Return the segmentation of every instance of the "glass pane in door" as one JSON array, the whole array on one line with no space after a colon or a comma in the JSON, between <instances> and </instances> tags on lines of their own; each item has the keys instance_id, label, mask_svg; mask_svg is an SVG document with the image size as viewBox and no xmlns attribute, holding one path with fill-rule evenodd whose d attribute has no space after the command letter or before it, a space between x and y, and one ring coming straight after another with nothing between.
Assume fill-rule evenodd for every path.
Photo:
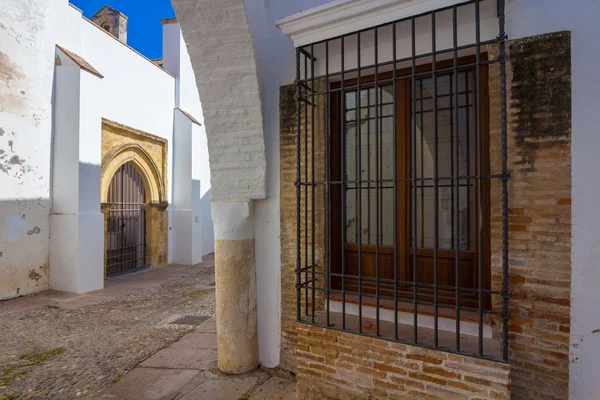
<instances>
[{"instance_id":1,"label":"glass pane in door","mask_svg":"<svg viewBox=\"0 0 600 400\"><path fill-rule=\"evenodd\" d=\"M474 175L474 145L473 141L474 117L473 101L474 97L472 70L458 73L458 88L454 88L453 75L437 75L437 88L436 99L432 98L434 81L432 77L418 79L416 83L415 103L416 131L412 136L416 152L416 176L418 180L414 188L416 192L416 242L418 248L430 249L435 247L435 208L438 213L437 229L438 249L473 251L473 205L476 180L467 178ZM438 194L436 203L434 174L437 160ZM458 90L458 122L456 119L454 90ZM437 101L437 142L435 128L434 102ZM457 178L459 183L458 192L456 186ZM459 129L454 129L456 121Z\"/></svg>"},{"instance_id":2,"label":"glass pane in door","mask_svg":"<svg viewBox=\"0 0 600 400\"><path fill-rule=\"evenodd\" d=\"M359 95L358 91L346 93L345 98L346 115L345 120L345 147L344 152L347 184L345 193L346 209L346 243L368 245L393 246L393 180L395 176L393 138L394 132L393 109L393 85L387 85L376 88L362 88Z\"/></svg>"}]
</instances>

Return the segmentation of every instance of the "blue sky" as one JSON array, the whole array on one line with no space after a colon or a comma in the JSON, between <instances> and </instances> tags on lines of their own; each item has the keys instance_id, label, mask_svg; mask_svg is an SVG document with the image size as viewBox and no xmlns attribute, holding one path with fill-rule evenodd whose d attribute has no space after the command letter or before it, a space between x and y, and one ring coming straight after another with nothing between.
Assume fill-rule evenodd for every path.
<instances>
[{"instance_id":1,"label":"blue sky","mask_svg":"<svg viewBox=\"0 0 600 400\"><path fill-rule=\"evenodd\" d=\"M153 59L162 57L162 26L160 22L161 18L170 18L175 17L175 13L171 5L170 0L70 0L71 3L82 10L85 17L89 18L98 10L103 6L107 5L124 13L128 18L128 45L132 47L147 57Z\"/></svg>"}]
</instances>

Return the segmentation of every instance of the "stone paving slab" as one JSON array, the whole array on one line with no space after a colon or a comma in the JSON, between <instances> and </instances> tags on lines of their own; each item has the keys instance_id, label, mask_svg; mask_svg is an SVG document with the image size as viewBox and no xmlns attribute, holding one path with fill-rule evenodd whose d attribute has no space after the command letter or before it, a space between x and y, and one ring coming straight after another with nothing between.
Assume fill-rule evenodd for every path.
<instances>
[{"instance_id":1,"label":"stone paving slab","mask_svg":"<svg viewBox=\"0 0 600 400\"><path fill-rule=\"evenodd\" d=\"M140 364L141 367L149 367L171 369L192 369L203 370L217 368L217 352L216 348L203 349L179 348L167 348L160 351Z\"/></svg>"},{"instance_id":2,"label":"stone paving slab","mask_svg":"<svg viewBox=\"0 0 600 400\"><path fill-rule=\"evenodd\" d=\"M256 387L269 378L266 374L252 374L236 377L214 378L206 381L190 392L176 399L181 400L196 400L200 399L221 400L239 400L248 398L247 392Z\"/></svg>"},{"instance_id":3,"label":"stone paving slab","mask_svg":"<svg viewBox=\"0 0 600 400\"><path fill-rule=\"evenodd\" d=\"M216 334L212 333L190 333L181 338L180 340L174 343L169 347L172 349L187 349L191 350L216 349L217 347L217 339Z\"/></svg>"},{"instance_id":4,"label":"stone paving slab","mask_svg":"<svg viewBox=\"0 0 600 400\"><path fill-rule=\"evenodd\" d=\"M120 397L133 400L161 400L167 398L174 398L179 394L179 390L187 384L194 378L200 375L204 378L204 374L197 370L185 369L168 369L168 370L152 368L136 368L127 374L111 388L111 393Z\"/></svg>"},{"instance_id":5,"label":"stone paving slab","mask_svg":"<svg viewBox=\"0 0 600 400\"><path fill-rule=\"evenodd\" d=\"M150 400L250 400L294 400L296 396L296 384L292 375L278 371L261 368L246 374L236 376L219 373L217 367L216 319L213 317L198 326L194 332L187 334L167 348L161 350L149 358L128 374L109 392L126 400L136 400L144 398ZM172 378L175 382L169 382L168 388L163 391L154 390L151 383L148 390L141 386L139 390L132 389L151 381L161 382ZM187 380L180 376L181 371L196 371L196 375Z\"/></svg>"},{"instance_id":6,"label":"stone paving slab","mask_svg":"<svg viewBox=\"0 0 600 400\"><path fill-rule=\"evenodd\" d=\"M250 400L296 400L296 382L291 377L285 378L277 376L272 376L253 391L251 393L248 398Z\"/></svg>"},{"instance_id":7,"label":"stone paving slab","mask_svg":"<svg viewBox=\"0 0 600 400\"><path fill-rule=\"evenodd\" d=\"M215 333L216 335L216 322L215 318L212 318L206 321L197 328L195 332L198 333Z\"/></svg>"}]
</instances>

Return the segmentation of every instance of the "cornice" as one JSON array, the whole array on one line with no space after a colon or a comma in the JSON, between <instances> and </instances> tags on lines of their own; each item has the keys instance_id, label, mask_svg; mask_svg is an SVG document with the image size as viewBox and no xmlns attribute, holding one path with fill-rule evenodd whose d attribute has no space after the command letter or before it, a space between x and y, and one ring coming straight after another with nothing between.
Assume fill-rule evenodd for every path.
<instances>
[{"instance_id":1,"label":"cornice","mask_svg":"<svg viewBox=\"0 0 600 400\"><path fill-rule=\"evenodd\" d=\"M434 10L466 2L463 0L337 0L332 2L291 15L276 21L276 26L293 41L295 47L303 46L312 43L405 18L418 15Z\"/></svg>"}]
</instances>

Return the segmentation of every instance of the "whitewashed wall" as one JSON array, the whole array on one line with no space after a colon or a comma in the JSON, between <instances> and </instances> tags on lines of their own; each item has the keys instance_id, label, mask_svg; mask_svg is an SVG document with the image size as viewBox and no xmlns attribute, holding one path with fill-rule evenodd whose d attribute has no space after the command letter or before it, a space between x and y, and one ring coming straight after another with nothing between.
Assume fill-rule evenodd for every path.
<instances>
[{"instance_id":1,"label":"whitewashed wall","mask_svg":"<svg viewBox=\"0 0 600 400\"><path fill-rule=\"evenodd\" d=\"M168 201L173 202L174 118L176 103L202 122L202 112L189 59L179 32L175 42L164 41L165 55L178 66L178 79L155 65L84 18L67 0L24 1L9 0L0 3L0 185L0 300L50 288L82 292L103 287L103 218L100 209L101 121L106 118L161 137L168 141ZM192 213L188 221L199 240L189 251L196 260L213 250L210 210L210 177L206 137L203 129L195 125L190 130L190 155L196 161L188 166ZM56 44L79 55L102 74L101 78L81 69L62 53L59 67L55 67ZM170 243L177 230L169 229Z\"/></svg>"},{"instance_id":2,"label":"whitewashed wall","mask_svg":"<svg viewBox=\"0 0 600 400\"><path fill-rule=\"evenodd\" d=\"M55 137L53 185L53 213L51 218L50 283L52 288L68 291L85 292L102 288L104 271L103 218L100 208L101 137L102 117L165 138L171 145L173 140L173 114L176 79L89 21L81 17L80 13L61 0L56 14L61 22L56 31L56 44L76 53L102 74L103 79L84 70L78 71L64 79L57 79L55 87ZM61 62L65 65L56 67L57 77L63 77L62 69L75 68L67 57L61 56ZM168 170L172 171L173 159L172 145L168 146ZM172 199L172 179L168 181L168 200ZM71 144L66 145L65 141L75 144L76 158L71 152ZM71 89L68 97L60 95L67 88ZM65 125L72 129L68 135L64 130ZM70 33L65 27L75 30Z\"/></svg>"},{"instance_id":3,"label":"whitewashed wall","mask_svg":"<svg viewBox=\"0 0 600 400\"><path fill-rule=\"evenodd\" d=\"M573 123L572 138L573 166L572 318L571 333L572 347L570 389L571 399L595 399L600 397L600 381L596 377L600 364L600 313L596 310L600 299L600 269L597 264L600 254L600 214L597 206L600 202L600 186L594 184L597 180L594 175L600 168L600 159L597 155L600 139L598 134L600 101L600 80L596 71L600 56L594 49L600 30L600 3L595 0L578 0L571 2L552 0L542 2L535 0L507 0L507 35L512 39L565 30L572 31L572 63ZM267 154L269 199L257 202L256 213L257 239L256 244L260 356L263 363L268 366L278 363L278 338L273 329L279 330L279 246L275 246L279 241L278 214L279 207L278 190L279 151L278 126L278 86L292 83L295 75L295 55L292 42L273 26L276 20L327 2L322 0L302 1L286 0L264 3L258 0L246 0L248 16L252 29L261 87Z\"/></svg>"},{"instance_id":4,"label":"whitewashed wall","mask_svg":"<svg viewBox=\"0 0 600 400\"><path fill-rule=\"evenodd\" d=\"M203 115L195 78L185 42L182 36L179 24L173 21L165 21L163 25L163 67L176 76L175 106L194 117L201 125L191 123L187 117L176 110L174 146L181 149L184 166L179 166L189 172L189 177L185 178L173 169L174 195L173 204L170 210L172 231L169 255L171 262L185 264L194 264L202 261L202 256L214 252L214 230L211 214L210 199L211 189L208 147Z\"/></svg>"},{"instance_id":5,"label":"whitewashed wall","mask_svg":"<svg viewBox=\"0 0 600 400\"><path fill-rule=\"evenodd\" d=\"M50 101L52 94L54 54L53 36L55 11L53 2L28 1L0 1L0 300L48 288L48 255L50 199L50 158L52 113Z\"/></svg>"}]
</instances>

